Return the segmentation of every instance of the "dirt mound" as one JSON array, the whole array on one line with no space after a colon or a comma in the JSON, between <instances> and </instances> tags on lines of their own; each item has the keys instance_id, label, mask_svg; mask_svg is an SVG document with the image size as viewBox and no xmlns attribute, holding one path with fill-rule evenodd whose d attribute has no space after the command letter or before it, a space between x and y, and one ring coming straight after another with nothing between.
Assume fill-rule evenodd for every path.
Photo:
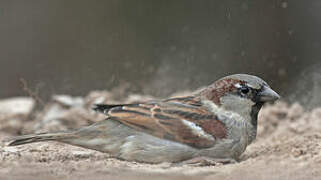
<instances>
[{"instance_id":1,"label":"dirt mound","mask_svg":"<svg viewBox=\"0 0 321 180\"><path fill-rule=\"evenodd\" d=\"M86 97L72 97L65 95L54 96L51 101L40 110L34 110L35 102L30 98L13 98L0 101L0 133L1 137L0 162L0 179L56 179L60 178L69 179L104 179L108 178L127 179L193 179L197 178L208 179L285 179L318 179L321 175L321 108L317 108L310 111L307 111L297 103L290 105L283 102L265 106L259 114L259 124L257 140L247 148L246 152L241 156L241 163L206 167L193 167L189 166L175 167L167 163L155 165L121 161L111 158L106 154L91 150L54 142L37 143L14 147L5 147L3 140L16 135L37 132L42 132L75 129L101 120L105 117L90 110L93 104L106 102L111 103L124 103L144 101L153 97L138 95L123 96L124 92L116 91L112 92L102 91L96 91L91 93Z\"/></svg>"}]
</instances>

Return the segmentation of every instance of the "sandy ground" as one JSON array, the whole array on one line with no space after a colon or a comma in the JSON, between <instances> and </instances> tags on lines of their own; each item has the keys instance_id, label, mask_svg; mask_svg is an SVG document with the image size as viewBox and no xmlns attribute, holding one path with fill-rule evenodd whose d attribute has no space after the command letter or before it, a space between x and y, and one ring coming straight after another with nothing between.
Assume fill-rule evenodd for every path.
<instances>
[{"instance_id":1,"label":"sandy ground","mask_svg":"<svg viewBox=\"0 0 321 180\"><path fill-rule=\"evenodd\" d=\"M41 108L34 108L35 102L30 98L13 98L0 101L0 179L97 179L182 179L186 180L191 179L253 179L257 180L264 179L268 180L275 179L320 179L321 175L321 108L316 108L308 112L298 104L289 105L283 102L265 106L260 113L258 135L257 140L247 148L239 163L233 164L202 167L188 166L174 166L168 163L154 165L122 161L111 158L106 154L95 151L55 142L49 142L37 143L14 147L6 147L4 140L16 135L34 132L40 132L75 129L105 118L91 111L89 107L95 103L107 102L111 103L124 102L131 102L150 99L149 96L132 95L125 98L118 92L97 91L90 93L86 98L63 96L54 96L51 102Z\"/></svg>"}]
</instances>

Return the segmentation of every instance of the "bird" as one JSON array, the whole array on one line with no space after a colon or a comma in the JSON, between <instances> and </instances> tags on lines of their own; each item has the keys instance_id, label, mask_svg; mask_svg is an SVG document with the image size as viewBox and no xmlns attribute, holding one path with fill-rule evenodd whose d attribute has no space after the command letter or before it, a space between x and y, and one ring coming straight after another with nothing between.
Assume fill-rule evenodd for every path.
<instances>
[{"instance_id":1,"label":"bird","mask_svg":"<svg viewBox=\"0 0 321 180\"><path fill-rule=\"evenodd\" d=\"M158 100L152 100L138 103L128 104L96 104L92 109L106 115L106 119L85 127L75 130L64 132L45 133L19 136L14 138L8 145L13 146L43 141L56 141L108 153L113 157L121 160L155 164L160 163L208 164L210 165L218 163L232 163L237 162L239 157L256 138L258 122L258 114L263 105L267 102L273 102L281 98L266 82L257 76L245 74L234 74L221 78L210 85L189 95Z\"/></svg>"}]
</instances>

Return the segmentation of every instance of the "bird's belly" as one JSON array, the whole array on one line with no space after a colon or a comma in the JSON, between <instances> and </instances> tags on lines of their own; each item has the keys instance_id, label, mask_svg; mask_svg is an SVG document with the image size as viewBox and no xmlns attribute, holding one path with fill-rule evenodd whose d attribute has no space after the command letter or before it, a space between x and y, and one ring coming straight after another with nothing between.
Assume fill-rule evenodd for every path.
<instances>
[{"instance_id":1,"label":"bird's belly","mask_svg":"<svg viewBox=\"0 0 321 180\"><path fill-rule=\"evenodd\" d=\"M229 137L233 140L232 145L232 147L230 151L231 155L234 158L238 158L246 149L249 143L248 130L247 126L240 126L240 128L238 128L239 133L236 135ZM238 130L233 130L236 131Z\"/></svg>"},{"instance_id":2,"label":"bird's belly","mask_svg":"<svg viewBox=\"0 0 321 180\"><path fill-rule=\"evenodd\" d=\"M248 144L248 140L247 136L241 136L239 140L236 141L231 151L232 151L231 153L234 158L237 158L245 151Z\"/></svg>"},{"instance_id":3,"label":"bird's belly","mask_svg":"<svg viewBox=\"0 0 321 180\"><path fill-rule=\"evenodd\" d=\"M239 157L245 150L247 145L244 141L243 139L236 140L230 139L225 139L223 140L217 141L217 142L213 147L206 149L200 150L198 154L200 156L205 156L215 158L233 158L235 159Z\"/></svg>"},{"instance_id":4,"label":"bird's belly","mask_svg":"<svg viewBox=\"0 0 321 180\"><path fill-rule=\"evenodd\" d=\"M122 159L133 161L153 163L170 162L178 162L192 158L197 150L195 148L179 143L171 141L158 138L147 134L143 133L131 136L128 136L125 141L120 148L120 150L116 156Z\"/></svg>"},{"instance_id":5,"label":"bird's belly","mask_svg":"<svg viewBox=\"0 0 321 180\"><path fill-rule=\"evenodd\" d=\"M245 151L248 144L248 137L245 129L239 129L237 130L238 132L236 136L236 134L232 134L225 139L219 139L216 141L214 146L210 148L202 150L198 153L202 156L206 156L216 158L232 158L236 159L237 158ZM232 132L236 132L235 130Z\"/></svg>"}]
</instances>

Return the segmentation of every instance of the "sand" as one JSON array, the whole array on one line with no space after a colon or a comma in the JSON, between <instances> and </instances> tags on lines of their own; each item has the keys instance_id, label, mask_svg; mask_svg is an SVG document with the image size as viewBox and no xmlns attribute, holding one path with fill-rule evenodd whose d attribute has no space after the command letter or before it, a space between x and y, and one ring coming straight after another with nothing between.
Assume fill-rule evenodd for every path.
<instances>
[{"instance_id":1,"label":"sand","mask_svg":"<svg viewBox=\"0 0 321 180\"><path fill-rule=\"evenodd\" d=\"M169 163L156 164L156 165L122 161L112 158L108 154L55 142L45 142L13 147L5 147L5 140L16 135L35 132L42 132L75 129L103 119L105 117L90 110L90 106L95 103L107 102L111 103L132 102L147 100L153 98L149 96L133 95L124 98L115 92L97 91L91 93L86 97L54 96L51 101L43 107L35 108L36 103L33 99L24 97L0 100L0 179L44 179L48 180L55 179L147 179L223 179L227 180L234 179L253 179L257 180L290 179L320 179L321 175L321 108L316 108L309 111L297 103L290 105L281 101L274 104L264 106L259 115L259 124L257 140L247 148L246 152L241 157L239 163L233 164L200 167L187 165L181 166L175 166Z\"/></svg>"}]
</instances>

